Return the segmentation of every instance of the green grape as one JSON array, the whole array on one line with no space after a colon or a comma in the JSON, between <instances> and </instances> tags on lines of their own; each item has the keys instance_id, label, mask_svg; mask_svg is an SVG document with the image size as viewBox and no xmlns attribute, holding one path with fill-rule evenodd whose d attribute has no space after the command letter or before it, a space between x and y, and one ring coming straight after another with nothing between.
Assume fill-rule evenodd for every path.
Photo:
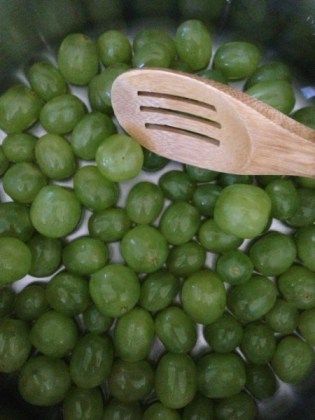
<instances>
[{"instance_id":1,"label":"green grape","mask_svg":"<svg viewBox=\"0 0 315 420\"><path fill-rule=\"evenodd\" d=\"M162 235L156 228L146 225L139 225L126 233L121 242L121 254L128 265L137 272L151 273L160 269L166 261L169 252L168 245L165 238Z\"/></svg>"},{"instance_id":2,"label":"green grape","mask_svg":"<svg viewBox=\"0 0 315 420\"><path fill-rule=\"evenodd\" d=\"M89 389L100 385L109 375L112 367L113 357L113 349L111 341L108 336L102 336L90 333L79 339L73 350L70 361L70 374L72 381L80 388Z\"/></svg>"},{"instance_id":3,"label":"green grape","mask_svg":"<svg viewBox=\"0 0 315 420\"><path fill-rule=\"evenodd\" d=\"M8 318L1 320L0 326L0 372L9 373L19 370L24 364L28 358L31 351L31 343L29 339L29 329L27 325L24 321Z\"/></svg>"},{"instance_id":4,"label":"green grape","mask_svg":"<svg viewBox=\"0 0 315 420\"><path fill-rule=\"evenodd\" d=\"M13 164L8 170L7 170L3 178L3 187L5 192L16 202L24 203L29 204L33 201L40 190L47 184L46 177L42 173L37 166L32 163L24 162Z\"/></svg>"},{"instance_id":5,"label":"green grape","mask_svg":"<svg viewBox=\"0 0 315 420\"><path fill-rule=\"evenodd\" d=\"M98 61L98 54L96 45L89 37L83 34L77 33L75 34L71 34L64 38L60 46L58 53L58 65L61 73L68 82L77 85L87 85L96 74L99 66Z\"/></svg>"},{"instance_id":6,"label":"green grape","mask_svg":"<svg viewBox=\"0 0 315 420\"><path fill-rule=\"evenodd\" d=\"M11 134L4 138L2 145L2 149L7 159L11 162L16 163L27 162L31 162L35 160L35 147L37 140L37 138L27 133L20 133L18 134Z\"/></svg>"},{"instance_id":7,"label":"green grape","mask_svg":"<svg viewBox=\"0 0 315 420\"><path fill-rule=\"evenodd\" d=\"M48 303L46 299L45 293L45 289L42 285L36 284L28 284L21 292L17 294L15 301L15 313L18 318L25 321L33 321L38 318L48 310Z\"/></svg>"},{"instance_id":8,"label":"green grape","mask_svg":"<svg viewBox=\"0 0 315 420\"><path fill-rule=\"evenodd\" d=\"M202 270L191 275L186 279L182 287L181 298L183 308L188 315L192 317L195 321L206 325L211 323L218 319L223 314L226 303L226 293L223 282L221 280L217 275L209 270Z\"/></svg>"},{"instance_id":9,"label":"green grape","mask_svg":"<svg viewBox=\"0 0 315 420\"><path fill-rule=\"evenodd\" d=\"M106 316L115 317L119 317L126 313L134 307L139 299L140 293L140 286L139 281L135 273L128 267L118 264L110 264L92 275L89 285L90 294L93 301L100 312Z\"/></svg>"},{"instance_id":10,"label":"green grape","mask_svg":"<svg viewBox=\"0 0 315 420\"><path fill-rule=\"evenodd\" d=\"M31 254L30 250L21 240L11 237L7 237L3 236L5 237L0 237L0 270L1 274L0 281L0 287L6 284L14 282L24 277L29 271L31 267Z\"/></svg>"},{"instance_id":11,"label":"green grape","mask_svg":"<svg viewBox=\"0 0 315 420\"><path fill-rule=\"evenodd\" d=\"M149 394L153 387L154 378L154 374L153 370L148 362L144 360L133 362L124 361L117 359L113 364L110 375L108 380L109 384L109 389L112 396L123 403L129 403L139 401Z\"/></svg>"},{"instance_id":12,"label":"green grape","mask_svg":"<svg viewBox=\"0 0 315 420\"><path fill-rule=\"evenodd\" d=\"M38 119L41 110L42 104L41 100L37 96L34 91L23 85L15 85L7 90L7 91L0 96L0 128L9 134L20 133L34 124Z\"/></svg>"},{"instance_id":13,"label":"green grape","mask_svg":"<svg viewBox=\"0 0 315 420\"><path fill-rule=\"evenodd\" d=\"M107 247L100 239L92 238L86 236L84 237L78 237L64 247L62 257L65 268L70 272L80 275L89 275L99 270L105 266L108 260L108 251Z\"/></svg>"},{"instance_id":14,"label":"green grape","mask_svg":"<svg viewBox=\"0 0 315 420\"><path fill-rule=\"evenodd\" d=\"M44 356L36 356L29 359L22 368L19 378L19 391L24 400L33 405L42 406L49 406L57 404L63 400L70 387L71 383L68 367L64 361Z\"/></svg>"},{"instance_id":15,"label":"green grape","mask_svg":"<svg viewBox=\"0 0 315 420\"><path fill-rule=\"evenodd\" d=\"M99 212L116 204L119 196L119 186L115 183L106 179L95 166L83 166L76 172L73 179L74 191L77 197L84 206L93 211Z\"/></svg>"},{"instance_id":16,"label":"green grape","mask_svg":"<svg viewBox=\"0 0 315 420\"><path fill-rule=\"evenodd\" d=\"M37 62L32 65L28 72L28 77L30 84L32 88L40 98L44 101L48 101L53 98L60 95L67 93L68 89L67 85L63 77L57 68L48 62Z\"/></svg>"},{"instance_id":17,"label":"green grape","mask_svg":"<svg viewBox=\"0 0 315 420\"><path fill-rule=\"evenodd\" d=\"M51 308L69 317L72 317L85 311L91 302L89 294L89 284L85 278L63 271L53 277L47 285L46 290L46 298Z\"/></svg>"},{"instance_id":18,"label":"green grape","mask_svg":"<svg viewBox=\"0 0 315 420\"><path fill-rule=\"evenodd\" d=\"M85 419L98 420L102 420L103 408L103 400L101 391L99 388L87 389L83 389L75 387L72 387L66 396L63 402L63 416L64 420L74 420L80 418Z\"/></svg>"},{"instance_id":19,"label":"green grape","mask_svg":"<svg viewBox=\"0 0 315 420\"><path fill-rule=\"evenodd\" d=\"M136 362L144 359L148 357L153 342L155 331L153 318L151 316L147 311L141 308L133 308L132 310L122 316L116 323L114 333L114 344L116 353L123 361L132 362Z\"/></svg>"},{"instance_id":20,"label":"green grape","mask_svg":"<svg viewBox=\"0 0 315 420\"><path fill-rule=\"evenodd\" d=\"M157 396L163 405L169 408L174 409L182 408L192 401L195 395L197 386L196 375L196 367L192 359L187 354L180 354L166 353L161 358L157 366L155 374L155 389Z\"/></svg>"}]
</instances>

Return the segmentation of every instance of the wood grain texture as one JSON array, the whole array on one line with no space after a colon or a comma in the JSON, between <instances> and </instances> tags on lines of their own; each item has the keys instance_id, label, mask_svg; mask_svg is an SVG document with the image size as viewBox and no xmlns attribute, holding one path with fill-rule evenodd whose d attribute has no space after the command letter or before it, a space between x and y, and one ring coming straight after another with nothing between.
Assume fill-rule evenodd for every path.
<instances>
[{"instance_id":1,"label":"wood grain texture","mask_svg":"<svg viewBox=\"0 0 315 420\"><path fill-rule=\"evenodd\" d=\"M145 69L128 71L116 79L112 88L112 103L115 114L122 128L138 140L147 149L173 160L217 171L238 174L278 174L315 177L315 131L297 122L269 106L235 89L217 82L178 72L158 69Z\"/></svg>"}]
</instances>

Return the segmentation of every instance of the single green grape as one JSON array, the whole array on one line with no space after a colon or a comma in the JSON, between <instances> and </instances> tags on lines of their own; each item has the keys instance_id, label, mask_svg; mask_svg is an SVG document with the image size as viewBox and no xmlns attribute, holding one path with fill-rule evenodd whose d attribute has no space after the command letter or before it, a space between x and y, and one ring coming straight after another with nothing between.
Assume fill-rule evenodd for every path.
<instances>
[{"instance_id":1,"label":"single green grape","mask_svg":"<svg viewBox=\"0 0 315 420\"><path fill-rule=\"evenodd\" d=\"M292 81L292 73L290 69L287 65L282 62L278 61L274 61L261 65L254 73L246 82L246 89L247 89L260 82L280 80L284 80L290 82Z\"/></svg>"},{"instance_id":2,"label":"single green grape","mask_svg":"<svg viewBox=\"0 0 315 420\"><path fill-rule=\"evenodd\" d=\"M206 69L199 72L198 71L198 76L202 77L206 79L213 80L224 84L228 84L228 79L221 70L211 69Z\"/></svg>"},{"instance_id":3,"label":"single green grape","mask_svg":"<svg viewBox=\"0 0 315 420\"><path fill-rule=\"evenodd\" d=\"M192 2L188 0L179 0L178 5L180 11L182 16L188 17L192 17L196 19L201 19L202 21L209 22L209 21L214 22L218 20L224 10L225 5L226 5L224 0L200 0ZM194 418L188 420L199 420ZM208 416L207 419L199 419L202 420L208 420Z\"/></svg>"},{"instance_id":4,"label":"single green grape","mask_svg":"<svg viewBox=\"0 0 315 420\"><path fill-rule=\"evenodd\" d=\"M195 363L193 361L188 355L183 354L165 353L158 363L155 374L155 390L158 398L162 404L169 408L176 409L182 408L192 401L196 393L197 388L196 369Z\"/></svg>"},{"instance_id":5,"label":"single green grape","mask_svg":"<svg viewBox=\"0 0 315 420\"><path fill-rule=\"evenodd\" d=\"M191 201L192 197L195 187L195 182L191 180L189 176L185 172L177 170L173 170L163 174L159 181L159 185L164 194L165 197L173 201Z\"/></svg>"},{"instance_id":6,"label":"single green grape","mask_svg":"<svg viewBox=\"0 0 315 420\"><path fill-rule=\"evenodd\" d=\"M43 187L47 184L46 178L36 165L32 163L26 162L21 162L13 165L8 169L3 177L3 187L5 192L16 202L24 203L29 204L33 201L40 190Z\"/></svg>"},{"instance_id":7,"label":"single green grape","mask_svg":"<svg viewBox=\"0 0 315 420\"><path fill-rule=\"evenodd\" d=\"M31 358L26 362L21 371L18 385L20 393L24 400L33 405L42 406L49 406L57 404L63 400L71 385L69 370L66 364L63 360L56 359L39 355Z\"/></svg>"},{"instance_id":8,"label":"single green grape","mask_svg":"<svg viewBox=\"0 0 315 420\"><path fill-rule=\"evenodd\" d=\"M232 250L225 253L219 257L216 263L216 270L219 275L223 281L227 282L232 285L235 285L245 283L250 280L253 272L254 266L250 258L243 252L239 250Z\"/></svg>"},{"instance_id":9,"label":"single green grape","mask_svg":"<svg viewBox=\"0 0 315 420\"><path fill-rule=\"evenodd\" d=\"M111 118L106 115L96 111L88 114L83 117L74 128L70 138L70 142L74 153L77 157L87 160L94 160L95 158L96 152L101 143L108 137L116 132L115 126Z\"/></svg>"},{"instance_id":10,"label":"single green grape","mask_svg":"<svg viewBox=\"0 0 315 420\"><path fill-rule=\"evenodd\" d=\"M257 322L251 323L245 326L241 343L241 349L247 359L252 363L262 365L268 363L271 359L275 351L276 347L276 342L274 334L270 327L262 323Z\"/></svg>"},{"instance_id":11,"label":"single green grape","mask_svg":"<svg viewBox=\"0 0 315 420\"><path fill-rule=\"evenodd\" d=\"M7 373L15 372L21 368L29 357L31 350L31 343L29 339L29 329L27 325L24 321L7 318L0 321L0 372Z\"/></svg>"},{"instance_id":12,"label":"single green grape","mask_svg":"<svg viewBox=\"0 0 315 420\"><path fill-rule=\"evenodd\" d=\"M140 286L139 281L134 271L128 267L120 264L110 264L92 275L89 285L90 294L93 301L101 313L107 316L114 317L119 317L133 308L139 300L140 294Z\"/></svg>"},{"instance_id":13,"label":"single green grape","mask_svg":"<svg viewBox=\"0 0 315 420\"><path fill-rule=\"evenodd\" d=\"M138 402L130 403L124 403L120 401L114 399L105 405L105 407L102 420L137 420L141 419L142 415L142 411L140 406Z\"/></svg>"},{"instance_id":14,"label":"single green grape","mask_svg":"<svg viewBox=\"0 0 315 420\"><path fill-rule=\"evenodd\" d=\"M206 252L204 248L198 243L194 241L189 242L173 247L170 252L167 261L167 267L170 272L177 276L184 277L193 274L193 273L202 269L205 263L206 257Z\"/></svg>"},{"instance_id":15,"label":"single green grape","mask_svg":"<svg viewBox=\"0 0 315 420\"><path fill-rule=\"evenodd\" d=\"M93 77L88 86L88 92L89 100L92 110L107 113L112 113L111 97L111 93L112 85L115 79L121 74L128 70L128 65L122 64L114 67L110 67L104 70L99 74Z\"/></svg>"},{"instance_id":16,"label":"single green grape","mask_svg":"<svg viewBox=\"0 0 315 420\"><path fill-rule=\"evenodd\" d=\"M31 275L35 277L44 277L48 276L52 274L57 270L61 263L62 251L62 242L58 239L48 238L44 236L39 234L35 234L27 243L31 252L32 256L32 262L30 272Z\"/></svg>"},{"instance_id":17,"label":"single green grape","mask_svg":"<svg viewBox=\"0 0 315 420\"><path fill-rule=\"evenodd\" d=\"M295 227L295 228L313 225L315 221L315 189L305 188L299 188L298 190L299 202L299 206L297 210L293 216L287 219L287 223L291 226Z\"/></svg>"},{"instance_id":18,"label":"single green grape","mask_svg":"<svg viewBox=\"0 0 315 420\"><path fill-rule=\"evenodd\" d=\"M277 180L286 179L285 177L277 175L256 175L255 178L260 186L265 187L270 183Z\"/></svg>"},{"instance_id":19,"label":"single green grape","mask_svg":"<svg viewBox=\"0 0 315 420\"><path fill-rule=\"evenodd\" d=\"M198 393L193 400L184 408L182 415L183 420L214 420L214 406L212 400L209 399Z\"/></svg>"},{"instance_id":20,"label":"single green grape","mask_svg":"<svg viewBox=\"0 0 315 420\"><path fill-rule=\"evenodd\" d=\"M1 275L0 280L0 287L7 284L14 282L24 277L29 271L31 267L31 253L29 247L20 240L16 238L2 236L4 237L0 237L0 271Z\"/></svg>"},{"instance_id":21,"label":"single green grape","mask_svg":"<svg viewBox=\"0 0 315 420\"><path fill-rule=\"evenodd\" d=\"M131 60L132 56L132 51L130 43L127 37L122 32L115 30L110 30L103 33L98 39L97 43L100 59L104 66L110 66L115 64L126 63L128 64Z\"/></svg>"},{"instance_id":22,"label":"single green grape","mask_svg":"<svg viewBox=\"0 0 315 420\"><path fill-rule=\"evenodd\" d=\"M253 420L257 418L258 411L255 402L249 395L244 392L238 394L221 400L215 405L215 415L217 420L244 419L249 420Z\"/></svg>"},{"instance_id":23,"label":"single green grape","mask_svg":"<svg viewBox=\"0 0 315 420\"><path fill-rule=\"evenodd\" d=\"M219 173L214 171L197 167L189 165L186 165L185 168L186 172L191 180L200 183L210 182L215 180L218 177Z\"/></svg>"},{"instance_id":24,"label":"single green grape","mask_svg":"<svg viewBox=\"0 0 315 420\"><path fill-rule=\"evenodd\" d=\"M72 190L56 185L50 185L41 189L32 204L30 212L31 221L36 230L43 235L52 238L59 238L67 235L75 229L81 217L81 207L79 202Z\"/></svg>"},{"instance_id":25,"label":"single green grape","mask_svg":"<svg viewBox=\"0 0 315 420\"><path fill-rule=\"evenodd\" d=\"M164 157L160 156L152 152L147 149L143 148L144 161L143 162L143 170L147 172L154 172L158 171L167 165L168 161L169 160Z\"/></svg>"},{"instance_id":26,"label":"single green grape","mask_svg":"<svg viewBox=\"0 0 315 420\"><path fill-rule=\"evenodd\" d=\"M303 227L299 229L296 233L295 237L297 249L298 257L302 262L304 266L312 271L315 271L315 226L311 226L307 227Z\"/></svg>"},{"instance_id":27,"label":"single green grape","mask_svg":"<svg viewBox=\"0 0 315 420\"><path fill-rule=\"evenodd\" d=\"M60 95L67 93L68 89L67 85L63 77L57 68L48 62L37 62L32 65L28 72L28 77L30 84L32 88L40 98L44 101L48 101L53 98Z\"/></svg>"},{"instance_id":28,"label":"single green grape","mask_svg":"<svg viewBox=\"0 0 315 420\"><path fill-rule=\"evenodd\" d=\"M3 148L1 144L0 147L0 176L4 174L7 170L9 166L9 161L6 156Z\"/></svg>"},{"instance_id":29,"label":"single green grape","mask_svg":"<svg viewBox=\"0 0 315 420\"><path fill-rule=\"evenodd\" d=\"M200 223L200 216L198 212L195 207L186 202L177 202L170 205L164 212L160 221L160 228L161 232L169 243L173 245L178 245L183 244L189 241L193 238L197 231L199 227Z\"/></svg>"},{"instance_id":30,"label":"single green grape","mask_svg":"<svg viewBox=\"0 0 315 420\"><path fill-rule=\"evenodd\" d=\"M111 395L118 400L124 403L129 403L139 401L148 395L153 388L154 378L154 373L152 368L148 362L144 360L141 360L133 362L129 362L117 359L113 364L108 381Z\"/></svg>"},{"instance_id":31,"label":"single green grape","mask_svg":"<svg viewBox=\"0 0 315 420\"><path fill-rule=\"evenodd\" d=\"M83 389L75 387L72 387L67 394L63 402L63 416L64 420L75 420L79 418L85 419L102 420L103 410L103 399L101 390L98 388L87 389Z\"/></svg>"},{"instance_id":32,"label":"single green grape","mask_svg":"<svg viewBox=\"0 0 315 420\"><path fill-rule=\"evenodd\" d=\"M228 299L228 306L238 320L245 323L257 320L269 312L275 304L277 295L277 291L276 287L272 281L265 277L254 275L248 282L234 286L229 290Z\"/></svg>"},{"instance_id":33,"label":"single green grape","mask_svg":"<svg viewBox=\"0 0 315 420\"><path fill-rule=\"evenodd\" d=\"M169 250L166 240L160 232L156 228L146 225L139 225L126 233L121 242L121 254L128 265L137 272L150 273L159 270L163 266L167 259Z\"/></svg>"},{"instance_id":34,"label":"single green grape","mask_svg":"<svg viewBox=\"0 0 315 420\"><path fill-rule=\"evenodd\" d=\"M313 347L315 346L315 308L303 311L300 315L298 321L298 328L305 340Z\"/></svg>"},{"instance_id":35,"label":"single green grape","mask_svg":"<svg viewBox=\"0 0 315 420\"><path fill-rule=\"evenodd\" d=\"M192 200L193 204L202 216L213 217L214 208L217 200L222 190L220 186L211 183L207 184L198 185L195 190L193 194Z\"/></svg>"},{"instance_id":36,"label":"single green grape","mask_svg":"<svg viewBox=\"0 0 315 420\"><path fill-rule=\"evenodd\" d=\"M63 263L66 269L70 272L80 275L89 275L99 270L105 266L108 260L108 248L100 239L83 236L75 239L64 247L62 255Z\"/></svg>"},{"instance_id":37,"label":"single green grape","mask_svg":"<svg viewBox=\"0 0 315 420\"><path fill-rule=\"evenodd\" d=\"M77 85L87 85L96 74L99 66L98 59L98 53L96 45L88 36L78 33L67 35L63 40L58 51L58 66L61 73L67 82Z\"/></svg>"},{"instance_id":38,"label":"single green grape","mask_svg":"<svg viewBox=\"0 0 315 420\"><path fill-rule=\"evenodd\" d=\"M103 141L97 150L96 155L96 161L99 171L109 180L119 182L133 178L140 173L143 162L143 153L140 145L132 138L123 134L114 134Z\"/></svg>"},{"instance_id":39,"label":"single green grape","mask_svg":"<svg viewBox=\"0 0 315 420\"><path fill-rule=\"evenodd\" d=\"M229 186L224 189L217 200L214 210L214 220L222 230L227 233L232 234L241 238L253 238L263 232L268 222L271 209L271 201L268 195L260 188L253 185L235 184Z\"/></svg>"},{"instance_id":40,"label":"single green grape","mask_svg":"<svg viewBox=\"0 0 315 420\"><path fill-rule=\"evenodd\" d=\"M293 304L281 299L278 299L273 307L265 316L266 323L268 324L271 329L278 333L285 334L289 334L293 332L296 328L298 323L298 310Z\"/></svg>"},{"instance_id":41,"label":"single green grape","mask_svg":"<svg viewBox=\"0 0 315 420\"><path fill-rule=\"evenodd\" d=\"M158 216L163 208L164 200L163 194L159 187L153 183L144 181L137 184L131 189L128 195L126 205L126 210L127 214L131 221L138 224L149 224L155 221Z\"/></svg>"},{"instance_id":42,"label":"single green grape","mask_svg":"<svg viewBox=\"0 0 315 420\"><path fill-rule=\"evenodd\" d=\"M34 228L32 225L30 218L30 213L29 208L25 205L19 203L9 202L0 203L0 237L7 236L14 237L24 242L29 240L32 236L34 232Z\"/></svg>"},{"instance_id":43,"label":"single green grape","mask_svg":"<svg viewBox=\"0 0 315 420\"><path fill-rule=\"evenodd\" d=\"M252 184L253 182L253 176L247 175L241 175L225 173L219 173L218 179L218 183L223 187L226 187L235 184Z\"/></svg>"},{"instance_id":44,"label":"single green grape","mask_svg":"<svg viewBox=\"0 0 315 420\"><path fill-rule=\"evenodd\" d=\"M112 319L109 317L104 315L97 309L95 305L92 305L83 312L83 320L84 326L87 331L92 333L101 334L108 330L112 323Z\"/></svg>"},{"instance_id":45,"label":"single green grape","mask_svg":"<svg viewBox=\"0 0 315 420\"><path fill-rule=\"evenodd\" d=\"M169 272L164 270L162 270L148 275L141 284L141 291L140 295L139 304L145 309L153 313L161 310L169 306L174 299L177 294L179 290L180 284L177 278Z\"/></svg>"},{"instance_id":46,"label":"single green grape","mask_svg":"<svg viewBox=\"0 0 315 420\"><path fill-rule=\"evenodd\" d=\"M78 339L78 330L74 321L70 318L60 313L53 310L43 313L34 323L30 333L30 340L33 346L40 352L47 356L58 358L62 358L69 354L74 347Z\"/></svg>"},{"instance_id":47,"label":"single green grape","mask_svg":"<svg viewBox=\"0 0 315 420\"><path fill-rule=\"evenodd\" d=\"M268 276L277 276L284 272L292 265L296 258L297 252L294 241L291 237L279 232L269 232L257 240L250 248L249 255L254 265L255 269L263 275Z\"/></svg>"},{"instance_id":48,"label":"single green grape","mask_svg":"<svg viewBox=\"0 0 315 420\"><path fill-rule=\"evenodd\" d=\"M47 134L38 139L35 148L35 152L36 160L42 172L50 179L60 180L68 178L74 174L76 167L76 160L70 145L67 140L60 136L55 134Z\"/></svg>"},{"instance_id":49,"label":"single green grape","mask_svg":"<svg viewBox=\"0 0 315 420\"><path fill-rule=\"evenodd\" d=\"M16 297L14 290L9 287L1 287L0 290L0 319L4 318L12 313L15 305L15 301Z\"/></svg>"},{"instance_id":50,"label":"single green grape","mask_svg":"<svg viewBox=\"0 0 315 420\"><path fill-rule=\"evenodd\" d=\"M294 185L292 181L287 179L276 179L267 184L265 191L266 191L271 201L271 215L277 219L284 220L291 217L295 214L298 209L299 205L299 198L297 190Z\"/></svg>"},{"instance_id":51,"label":"single green grape","mask_svg":"<svg viewBox=\"0 0 315 420\"><path fill-rule=\"evenodd\" d=\"M306 106L294 112L291 116L292 118L305 125L311 128L311 129L315 129L315 106Z\"/></svg>"},{"instance_id":52,"label":"single green grape","mask_svg":"<svg viewBox=\"0 0 315 420\"><path fill-rule=\"evenodd\" d=\"M280 276L278 280L278 287L281 293L288 302L292 304L299 309L311 309L315 307L315 273L304 267L296 265L292 265L289 269Z\"/></svg>"},{"instance_id":53,"label":"single green grape","mask_svg":"<svg viewBox=\"0 0 315 420\"><path fill-rule=\"evenodd\" d=\"M164 43L158 42L152 42L137 48L134 54L133 59L133 66L137 68L158 67L162 68L166 68L170 67L172 58L169 51L168 47Z\"/></svg>"},{"instance_id":54,"label":"single green grape","mask_svg":"<svg viewBox=\"0 0 315 420\"><path fill-rule=\"evenodd\" d=\"M204 336L206 340L214 351L218 353L229 353L233 351L240 345L243 335L243 329L240 323L232 316L226 312L219 318L214 322L206 326L204 330Z\"/></svg>"},{"instance_id":55,"label":"single green grape","mask_svg":"<svg viewBox=\"0 0 315 420\"><path fill-rule=\"evenodd\" d=\"M287 336L281 340L278 344L271 363L276 375L283 381L287 383L297 384L303 380L311 371L314 365L314 354L312 348L305 342L295 336Z\"/></svg>"},{"instance_id":56,"label":"single green grape","mask_svg":"<svg viewBox=\"0 0 315 420\"><path fill-rule=\"evenodd\" d=\"M127 233L131 226L131 221L127 215L126 210L121 208L110 208L105 210L92 214L88 222L89 234L94 237L98 238L105 242L114 242L120 240Z\"/></svg>"},{"instance_id":57,"label":"single green grape","mask_svg":"<svg viewBox=\"0 0 315 420\"><path fill-rule=\"evenodd\" d=\"M73 180L74 191L77 197L84 206L94 211L99 212L116 204L119 196L119 185L107 179L101 173L95 166L82 166L75 174Z\"/></svg>"},{"instance_id":58,"label":"single green grape","mask_svg":"<svg viewBox=\"0 0 315 420\"><path fill-rule=\"evenodd\" d=\"M283 80L270 80L260 82L252 86L248 89L246 91L247 94L273 107L279 111L285 114L289 114L292 110L295 104L295 96L293 88L290 82Z\"/></svg>"},{"instance_id":59,"label":"single green grape","mask_svg":"<svg viewBox=\"0 0 315 420\"><path fill-rule=\"evenodd\" d=\"M162 403L156 402L148 407L145 411L143 416L143 420L180 420L181 418L179 413L175 410L165 407Z\"/></svg>"},{"instance_id":60,"label":"single green grape","mask_svg":"<svg viewBox=\"0 0 315 420\"><path fill-rule=\"evenodd\" d=\"M219 399L233 396L238 393L244 388L246 380L246 375L244 362L238 355L231 353L223 354L215 353L211 353L201 357L197 363L197 377L198 389L205 397Z\"/></svg>"},{"instance_id":61,"label":"single green grape","mask_svg":"<svg viewBox=\"0 0 315 420\"><path fill-rule=\"evenodd\" d=\"M49 307L46 298L45 293L45 289L42 285L38 284L28 284L21 292L17 294L14 307L16 316L20 319L26 321L34 321L47 311Z\"/></svg>"},{"instance_id":62,"label":"single green grape","mask_svg":"<svg viewBox=\"0 0 315 420\"><path fill-rule=\"evenodd\" d=\"M113 359L113 348L112 343L109 337L97 335L98 334L89 333L79 339L73 350L70 361L70 374L72 381L80 388L89 389L100 385L109 375L112 367Z\"/></svg>"},{"instance_id":63,"label":"single green grape","mask_svg":"<svg viewBox=\"0 0 315 420\"><path fill-rule=\"evenodd\" d=\"M37 138L27 133L19 133L17 134L11 134L4 138L2 145L2 149L6 157L9 161L14 163L29 162L33 162L35 159L35 147L37 140Z\"/></svg>"},{"instance_id":64,"label":"single green grape","mask_svg":"<svg viewBox=\"0 0 315 420\"><path fill-rule=\"evenodd\" d=\"M196 325L184 311L178 307L174 306L171 306L158 313L155 319L155 326L156 334L163 344L167 351L174 353L187 353L191 351L196 343L197 338Z\"/></svg>"},{"instance_id":65,"label":"single green grape","mask_svg":"<svg viewBox=\"0 0 315 420\"><path fill-rule=\"evenodd\" d=\"M134 39L133 43L133 47L134 51L141 49L147 45L151 45L152 43L156 43L163 44L168 51L172 62L175 58L176 54L176 48L175 43L172 37L165 31L161 29L149 29L145 29L137 33Z\"/></svg>"},{"instance_id":66,"label":"single green grape","mask_svg":"<svg viewBox=\"0 0 315 420\"><path fill-rule=\"evenodd\" d=\"M209 251L217 253L221 253L226 252L238 247L242 244L243 240L231 233L227 233L218 226L214 219L209 219L202 224L199 230L198 237L200 242L203 247Z\"/></svg>"},{"instance_id":67,"label":"single green grape","mask_svg":"<svg viewBox=\"0 0 315 420\"><path fill-rule=\"evenodd\" d=\"M298 185L299 186L305 188L314 189L315 187L315 180L314 178L306 177L296 177L295 180Z\"/></svg>"},{"instance_id":68,"label":"single green grape","mask_svg":"<svg viewBox=\"0 0 315 420\"><path fill-rule=\"evenodd\" d=\"M195 20L189 20L184 22L178 27L175 40L177 53L181 60L185 62L195 71L203 69L208 65L211 57L212 49L212 38L207 28L201 21Z\"/></svg>"},{"instance_id":69,"label":"single green grape","mask_svg":"<svg viewBox=\"0 0 315 420\"><path fill-rule=\"evenodd\" d=\"M78 123L83 117L86 111L85 105L78 97L71 94L63 94L48 101L43 107L40 113L40 121L45 130L50 133L57 134L65 134L71 132Z\"/></svg>"},{"instance_id":70,"label":"single green grape","mask_svg":"<svg viewBox=\"0 0 315 420\"><path fill-rule=\"evenodd\" d=\"M261 59L261 53L255 45L248 42L235 41L237 42L228 42L221 45L217 50L214 57L214 69L221 71L228 80L238 80L246 78L252 75L255 71Z\"/></svg>"},{"instance_id":71,"label":"single green grape","mask_svg":"<svg viewBox=\"0 0 315 420\"><path fill-rule=\"evenodd\" d=\"M268 365L246 365L246 387L255 398L262 400L270 397L275 394L278 386L274 374Z\"/></svg>"},{"instance_id":72,"label":"single green grape","mask_svg":"<svg viewBox=\"0 0 315 420\"><path fill-rule=\"evenodd\" d=\"M46 298L51 308L69 317L72 317L85 311L90 304L89 287L87 280L77 275L62 271L53 277L47 285L46 290Z\"/></svg>"},{"instance_id":73,"label":"single green grape","mask_svg":"<svg viewBox=\"0 0 315 420\"><path fill-rule=\"evenodd\" d=\"M42 106L42 102L35 93L35 92L23 85L15 85L7 90L7 91L0 96L0 128L9 134L20 133L33 125L38 119Z\"/></svg>"},{"instance_id":74,"label":"single green grape","mask_svg":"<svg viewBox=\"0 0 315 420\"><path fill-rule=\"evenodd\" d=\"M195 321L206 325L211 323L218 319L223 314L226 303L226 293L223 282L221 280L217 275L209 270L202 270L191 275L186 279L182 287L181 298L183 308L188 315L192 317Z\"/></svg>"},{"instance_id":75,"label":"single green grape","mask_svg":"<svg viewBox=\"0 0 315 420\"><path fill-rule=\"evenodd\" d=\"M147 358L151 349L155 333L154 321L149 312L141 308L134 308L122 316L116 323L114 333L114 344L116 353L123 361L132 362L136 362Z\"/></svg>"}]
</instances>

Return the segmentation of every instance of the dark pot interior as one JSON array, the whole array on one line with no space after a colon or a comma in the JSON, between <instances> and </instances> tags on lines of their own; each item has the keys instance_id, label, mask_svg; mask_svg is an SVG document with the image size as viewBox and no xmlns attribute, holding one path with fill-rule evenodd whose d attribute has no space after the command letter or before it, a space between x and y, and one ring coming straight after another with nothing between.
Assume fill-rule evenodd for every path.
<instances>
[{"instance_id":1,"label":"dark pot interior","mask_svg":"<svg viewBox=\"0 0 315 420\"><path fill-rule=\"evenodd\" d=\"M218 35L229 32L235 32L234 38L251 40L264 45L293 66L302 84L302 93L309 99L315 98L315 0L309 0L191 0L49 0L0 0L0 80L1 92L16 79L16 68L23 69L27 64L41 55L43 51L54 50L65 35L72 32L92 32L97 34L111 28L127 29L149 25L153 26L162 23L175 28L176 22L189 18L198 18L215 27ZM263 408L263 418L312 420L315 412L315 374L309 380L279 397L272 404ZM0 419L60 419L61 415L59 408L40 409L26 404L18 395L14 376L0 376Z\"/></svg>"}]
</instances>

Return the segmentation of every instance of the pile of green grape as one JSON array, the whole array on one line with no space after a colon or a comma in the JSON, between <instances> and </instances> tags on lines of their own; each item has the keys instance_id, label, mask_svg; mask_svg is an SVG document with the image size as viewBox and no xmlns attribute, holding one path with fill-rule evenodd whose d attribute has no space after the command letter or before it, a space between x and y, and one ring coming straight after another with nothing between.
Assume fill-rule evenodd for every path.
<instances>
[{"instance_id":1,"label":"pile of green grape","mask_svg":"<svg viewBox=\"0 0 315 420\"><path fill-rule=\"evenodd\" d=\"M253 419L257 416L257 403L277 393L280 381L295 385L308 376L314 366L315 324L315 179L272 176L245 176L214 172L186 165L169 171L166 159L141 148L136 140L122 133L114 122L111 104L111 86L116 77L130 68L159 67L181 70L224 83L246 79L245 92L287 114L292 112L295 102L291 70L282 62L261 63L262 55L259 48L248 42L227 42L218 47L212 60L212 34L199 20L191 20L180 24L174 37L159 29L145 29L137 34L132 45L124 34L115 30L105 32L95 41L83 34L70 34L61 43L56 66L47 61L34 63L27 71L27 83L11 87L0 96L0 127L6 134L0 149L0 173L4 192L0 207L0 372L16 376L22 398L32 405L47 406L59 404L65 420L162 420ZM310 105L290 115L299 121L315 129L315 107ZM123 205L119 208L120 183L138 176L143 171L140 180L132 186ZM27 275L50 280L30 283L18 293L10 285ZM86 104L74 94L74 86L86 87L88 100ZM113 242L120 245L121 264L112 260ZM145 179L147 173L161 171L158 185ZM37 139L31 128L40 125L46 133ZM84 237L71 236L87 220ZM207 346L198 354L197 339L206 341ZM286 233L274 230L274 218ZM211 267L206 261L209 255L216 256ZM160 347L158 361L154 356Z\"/></svg>"}]
</instances>

